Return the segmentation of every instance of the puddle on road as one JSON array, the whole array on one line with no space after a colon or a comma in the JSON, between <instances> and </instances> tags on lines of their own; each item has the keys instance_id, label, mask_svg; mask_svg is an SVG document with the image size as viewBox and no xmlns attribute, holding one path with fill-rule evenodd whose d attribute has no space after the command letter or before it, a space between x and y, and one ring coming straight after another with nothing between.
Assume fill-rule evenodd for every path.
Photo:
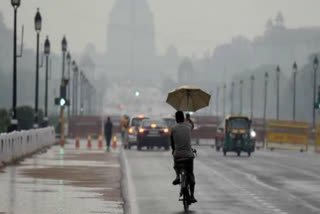
<instances>
[{"instance_id":1,"label":"puddle on road","mask_svg":"<svg viewBox=\"0 0 320 214\"><path fill-rule=\"evenodd\" d=\"M82 150L77 150L70 148L62 149L59 147L55 147L44 154L37 155L33 158L27 159L19 165L5 168L0 175L0 187L1 191L0 198L0 214L5 213L22 213L27 214L46 213L50 214L63 213L81 213L85 214L90 213L123 213L123 204L120 191L120 176L119 163L117 155L113 153L106 153L103 151L94 150L90 151Z\"/></svg>"}]
</instances>

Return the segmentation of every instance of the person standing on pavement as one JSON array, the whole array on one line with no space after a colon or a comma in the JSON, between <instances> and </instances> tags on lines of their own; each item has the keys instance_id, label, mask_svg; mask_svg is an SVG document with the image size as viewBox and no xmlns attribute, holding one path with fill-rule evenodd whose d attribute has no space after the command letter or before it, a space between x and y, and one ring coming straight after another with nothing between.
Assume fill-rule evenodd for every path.
<instances>
[{"instance_id":1,"label":"person standing on pavement","mask_svg":"<svg viewBox=\"0 0 320 214\"><path fill-rule=\"evenodd\" d=\"M110 149L110 145L112 136L113 124L111 121L110 117L108 117L107 120L106 124L105 122L105 126L104 128L106 141L107 151L111 150Z\"/></svg>"}]
</instances>

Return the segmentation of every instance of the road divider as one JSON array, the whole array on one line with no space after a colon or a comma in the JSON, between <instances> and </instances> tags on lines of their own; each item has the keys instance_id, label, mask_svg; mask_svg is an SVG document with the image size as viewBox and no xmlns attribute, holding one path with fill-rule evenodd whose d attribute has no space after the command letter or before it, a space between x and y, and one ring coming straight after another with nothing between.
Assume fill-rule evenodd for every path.
<instances>
[{"instance_id":1,"label":"road divider","mask_svg":"<svg viewBox=\"0 0 320 214\"><path fill-rule=\"evenodd\" d=\"M17 160L33 153L40 149L41 149L47 146L53 145L55 142L55 131L53 127L48 127L46 128L36 129L25 131L21 131L8 133L4 133L0 135L0 163L9 163Z\"/></svg>"},{"instance_id":2,"label":"road divider","mask_svg":"<svg viewBox=\"0 0 320 214\"><path fill-rule=\"evenodd\" d=\"M277 149L294 150L298 150L302 152L304 151L308 151L308 147L310 132L310 127L308 123L295 121L281 121L271 120L267 122L267 139L266 148L272 150Z\"/></svg>"}]
</instances>

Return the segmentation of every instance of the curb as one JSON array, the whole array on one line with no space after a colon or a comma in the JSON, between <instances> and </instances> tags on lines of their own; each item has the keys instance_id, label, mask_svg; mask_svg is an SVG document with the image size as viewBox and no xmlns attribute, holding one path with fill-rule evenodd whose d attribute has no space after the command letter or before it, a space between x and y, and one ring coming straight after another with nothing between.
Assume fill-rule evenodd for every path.
<instances>
[{"instance_id":1,"label":"curb","mask_svg":"<svg viewBox=\"0 0 320 214\"><path fill-rule=\"evenodd\" d=\"M124 202L124 208L125 214L140 214L139 209L136 198L136 192L135 187L132 182L131 174L131 170L128 166L128 162L125 151L124 152L123 147L121 147L121 154L120 152L121 162L122 175L121 184L122 194Z\"/></svg>"},{"instance_id":2,"label":"curb","mask_svg":"<svg viewBox=\"0 0 320 214\"><path fill-rule=\"evenodd\" d=\"M123 206L125 214L130 214L131 212L129 198L128 183L126 170L127 168L124 158L123 153L124 152L122 147L121 146L120 157L121 175L120 183L121 189L121 195L123 199L124 206Z\"/></svg>"}]
</instances>

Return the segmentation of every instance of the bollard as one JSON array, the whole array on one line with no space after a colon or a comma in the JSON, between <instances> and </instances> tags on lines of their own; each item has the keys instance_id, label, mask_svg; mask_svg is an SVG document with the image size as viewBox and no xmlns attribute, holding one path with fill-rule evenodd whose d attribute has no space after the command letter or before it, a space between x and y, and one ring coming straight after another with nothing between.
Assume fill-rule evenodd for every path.
<instances>
[{"instance_id":1,"label":"bollard","mask_svg":"<svg viewBox=\"0 0 320 214\"><path fill-rule=\"evenodd\" d=\"M64 139L61 139L60 142L60 146L63 147L64 147L65 143Z\"/></svg>"},{"instance_id":2,"label":"bollard","mask_svg":"<svg viewBox=\"0 0 320 214\"><path fill-rule=\"evenodd\" d=\"M115 149L117 148L117 140L118 142L117 136L115 136L113 137L112 148Z\"/></svg>"},{"instance_id":3,"label":"bollard","mask_svg":"<svg viewBox=\"0 0 320 214\"><path fill-rule=\"evenodd\" d=\"M99 135L98 142L98 148L101 149L103 148L103 139L102 135Z\"/></svg>"},{"instance_id":4,"label":"bollard","mask_svg":"<svg viewBox=\"0 0 320 214\"><path fill-rule=\"evenodd\" d=\"M92 135L88 135L87 147L90 148L92 147L91 136Z\"/></svg>"},{"instance_id":5,"label":"bollard","mask_svg":"<svg viewBox=\"0 0 320 214\"><path fill-rule=\"evenodd\" d=\"M76 148L79 148L80 146L80 141L78 135L76 138L76 145L75 143Z\"/></svg>"}]
</instances>

